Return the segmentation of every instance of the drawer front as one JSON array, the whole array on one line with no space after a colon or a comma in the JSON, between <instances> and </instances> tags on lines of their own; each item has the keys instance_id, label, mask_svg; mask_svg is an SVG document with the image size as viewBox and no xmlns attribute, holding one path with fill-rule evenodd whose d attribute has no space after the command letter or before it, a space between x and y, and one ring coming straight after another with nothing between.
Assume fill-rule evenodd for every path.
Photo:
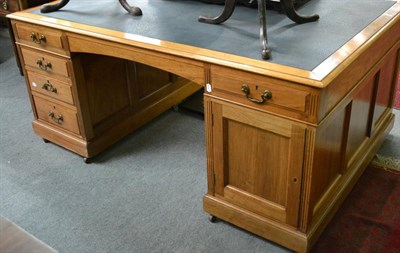
<instances>
[{"instance_id":1,"label":"drawer front","mask_svg":"<svg viewBox=\"0 0 400 253\"><path fill-rule=\"evenodd\" d=\"M80 134L79 127L76 110L74 110L65 106L60 105L60 104L49 101L37 96L33 96L34 102L36 108L38 119L46 122L54 126L60 127L64 129L79 135Z\"/></svg>"},{"instance_id":2,"label":"drawer front","mask_svg":"<svg viewBox=\"0 0 400 253\"><path fill-rule=\"evenodd\" d=\"M35 73L36 72L27 71L28 80L32 91L37 92L68 103L72 105L74 104L72 93L71 84L63 82L59 80Z\"/></svg>"},{"instance_id":3,"label":"drawer front","mask_svg":"<svg viewBox=\"0 0 400 253\"><path fill-rule=\"evenodd\" d=\"M68 68L69 60L64 58L58 57L39 51L28 49L21 46L22 55L26 66L30 67L34 70L45 75L58 75L66 77L70 77Z\"/></svg>"},{"instance_id":4,"label":"drawer front","mask_svg":"<svg viewBox=\"0 0 400 253\"><path fill-rule=\"evenodd\" d=\"M309 114L309 101L311 93L306 90L295 89L286 85L284 81L245 72L241 71L234 71L223 67L213 66L211 69L211 80L212 90L210 94L236 102L254 107L263 110L267 110L272 107L293 111L303 114Z\"/></svg>"},{"instance_id":5,"label":"drawer front","mask_svg":"<svg viewBox=\"0 0 400 253\"><path fill-rule=\"evenodd\" d=\"M58 30L53 29L35 25L18 22L16 22L14 32L15 30L15 36L17 42L42 49L51 51L59 53L66 55L67 53L65 50L64 44L62 38L62 32Z\"/></svg>"}]
</instances>

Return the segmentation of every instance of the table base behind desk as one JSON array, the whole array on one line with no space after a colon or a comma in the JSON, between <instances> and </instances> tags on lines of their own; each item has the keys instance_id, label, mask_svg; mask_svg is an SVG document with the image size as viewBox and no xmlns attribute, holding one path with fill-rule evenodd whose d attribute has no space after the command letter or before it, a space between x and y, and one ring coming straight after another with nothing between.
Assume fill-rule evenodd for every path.
<instances>
[{"instance_id":1,"label":"table base behind desk","mask_svg":"<svg viewBox=\"0 0 400 253\"><path fill-rule=\"evenodd\" d=\"M392 126L394 118L391 110L396 79L399 69L400 27L400 3L397 3L369 26L312 71L262 62L201 48L149 39L134 35L28 13L17 13L10 16L19 54L24 70L35 119L32 126L38 135L86 157L92 156L204 86L204 104L207 156L207 193L204 198L204 210L210 214L300 253L309 251L372 158Z\"/></svg>"}]
</instances>

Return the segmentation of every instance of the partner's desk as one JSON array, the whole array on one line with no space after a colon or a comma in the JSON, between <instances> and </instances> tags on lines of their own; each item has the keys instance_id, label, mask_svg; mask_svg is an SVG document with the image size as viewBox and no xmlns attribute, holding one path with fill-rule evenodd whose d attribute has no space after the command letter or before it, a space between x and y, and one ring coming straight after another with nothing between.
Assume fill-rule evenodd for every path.
<instances>
[{"instance_id":1,"label":"partner's desk","mask_svg":"<svg viewBox=\"0 0 400 253\"><path fill-rule=\"evenodd\" d=\"M34 115L33 128L38 135L85 157L92 157L191 94L205 86L204 103L206 138L208 191L204 198L204 208L206 212L291 249L301 252L309 251L369 162L393 124L392 99L399 69L400 3L384 1L369 1L367 6L359 5L357 17L344 9L338 1L317 1L301 10L320 13L322 19L314 24L295 26L275 13L270 13L269 39L272 50L272 61L260 60L257 22L251 18L257 10L238 8L231 22L218 26L197 23L197 16L218 13L221 7L192 1L142 1L143 18L131 17L118 7L117 1L100 1L71 1L66 10L44 15L37 10L9 14L18 52L23 66Z\"/></svg>"}]
</instances>

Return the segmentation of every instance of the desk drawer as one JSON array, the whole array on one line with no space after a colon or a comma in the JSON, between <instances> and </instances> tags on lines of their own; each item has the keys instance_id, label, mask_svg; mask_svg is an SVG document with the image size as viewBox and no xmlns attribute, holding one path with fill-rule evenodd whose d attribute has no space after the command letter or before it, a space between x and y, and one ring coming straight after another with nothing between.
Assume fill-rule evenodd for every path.
<instances>
[{"instance_id":1,"label":"desk drawer","mask_svg":"<svg viewBox=\"0 0 400 253\"><path fill-rule=\"evenodd\" d=\"M297 89L290 87L283 81L263 76L235 70L235 71L222 67L212 66L211 73L212 95L257 108L257 109L266 110L270 107L276 107L298 112L303 114L307 114L309 110L309 100L311 95L309 91ZM248 94L248 99L243 89L244 85L246 87ZM265 99L261 98L265 93Z\"/></svg>"},{"instance_id":2,"label":"desk drawer","mask_svg":"<svg viewBox=\"0 0 400 253\"><path fill-rule=\"evenodd\" d=\"M42 94L68 103L74 105L71 86L69 83L63 82L59 80L35 73L36 72L27 71L27 75L29 82L31 90Z\"/></svg>"},{"instance_id":3,"label":"desk drawer","mask_svg":"<svg viewBox=\"0 0 400 253\"><path fill-rule=\"evenodd\" d=\"M70 77L68 68L69 60L64 58L59 57L44 53L44 52L33 50L21 47L22 54L24 61L25 65L30 67L34 70L45 75L58 75L66 77Z\"/></svg>"},{"instance_id":4,"label":"desk drawer","mask_svg":"<svg viewBox=\"0 0 400 253\"><path fill-rule=\"evenodd\" d=\"M51 101L42 98L37 96L33 96L34 103L36 108L38 119L46 122L54 126L60 127L64 129L79 135L80 134L78 121L77 117L77 113L76 109L73 109Z\"/></svg>"},{"instance_id":5,"label":"desk drawer","mask_svg":"<svg viewBox=\"0 0 400 253\"><path fill-rule=\"evenodd\" d=\"M61 31L36 25L28 24L26 23L16 22L14 31L16 31L15 36L17 42L38 48L55 52L60 53L66 55L67 53L65 50Z\"/></svg>"}]
</instances>

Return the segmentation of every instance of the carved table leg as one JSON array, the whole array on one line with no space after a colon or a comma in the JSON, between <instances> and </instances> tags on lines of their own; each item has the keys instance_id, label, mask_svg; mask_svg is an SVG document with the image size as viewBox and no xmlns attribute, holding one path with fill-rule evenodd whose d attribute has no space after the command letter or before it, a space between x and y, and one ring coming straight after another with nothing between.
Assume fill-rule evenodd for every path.
<instances>
[{"instance_id":1,"label":"carved table leg","mask_svg":"<svg viewBox=\"0 0 400 253\"><path fill-rule=\"evenodd\" d=\"M319 19L319 15L305 16L303 16L297 13L294 7L293 0L280 0L281 6L287 16L293 21L299 24L310 22L313 22Z\"/></svg>"},{"instance_id":2,"label":"carved table leg","mask_svg":"<svg viewBox=\"0 0 400 253\"><path fill-rule=\"evenodd\" d=\"M266 0L258 0L258 7L260 27L260 38L262 46L262 59L269 59L271 54L268 45L267 38L267 34L266 11ZM201 16L198 18L199 22L207 23L212 24L218 24L222 23L228 19L234 12L237 0L226 0L225 3L224 8L222 12L219 16L213 18Z\"/></svg>"},{"instance_id":3,"label":"carved table leg","mask_svg":"<svg viewBox=\"0 0 400 253\"><path fill-rule=\"evenodd\" d=\"M40 10L42 13L46 13L56 11L60 9L66 5L69 1L70 0L62 0L58 3L54 4L47 4L43 6Z\"/></svg>"},{"instance_id":4,"label":"carved table leg","mask_svg":"<svg viewBox=\"0 0 400 253\"><path fill-rule=\"evenodd\" d=\"M262 51L261 54L263 59L269 59L271 55L271 52L268 45L267 36L267 29L266 10L266 0L258 0L258 9L260 28L260 39L262 47Z\"/></svg>"},{"instance_id":5,"label":"carved table leg","mask_svg":"<svg viewBox=\"0 0 400 253\"><path fill-rule=\"evenodd\" d=\"M55 4L47 4L42 7L40 11L43 13L53 12L58 10L64 7L69 1L70 0L61 0L61 1ZM126 10L131 14L135 16L141 16L142 14L142 12L140 8L134 6L130 6L127 2L126 0L119 0L120 3L123 7Z\"/></svg>"},{"instance_id":6,"label":"carved table leg","mask_svg":"<svg viewBox=\"0 0 400 253\"><path fill-rule=\"evenodd\" d=\"M119 0L120 4L122 5L124 9L128 11L129 13L135 16L141 16L142 14L142 12L140 8L134 6L130 6L127 2L126 0Z\"/></svg>"},{"instance_id":7,"label":"carved table leg","mask_svg":"<svg viewBox=\"0 0 400 253\"><path fill-rule=\"evenodd\" d=\"M198 19L199 22L207 23L212 24L218 24L222 23L228 19L229 19L232 14L233 14L236 4L237 0L226 0L225 3L223 11L219 16L213 18L201 16Z\"/></svg>"}]
</instances>

